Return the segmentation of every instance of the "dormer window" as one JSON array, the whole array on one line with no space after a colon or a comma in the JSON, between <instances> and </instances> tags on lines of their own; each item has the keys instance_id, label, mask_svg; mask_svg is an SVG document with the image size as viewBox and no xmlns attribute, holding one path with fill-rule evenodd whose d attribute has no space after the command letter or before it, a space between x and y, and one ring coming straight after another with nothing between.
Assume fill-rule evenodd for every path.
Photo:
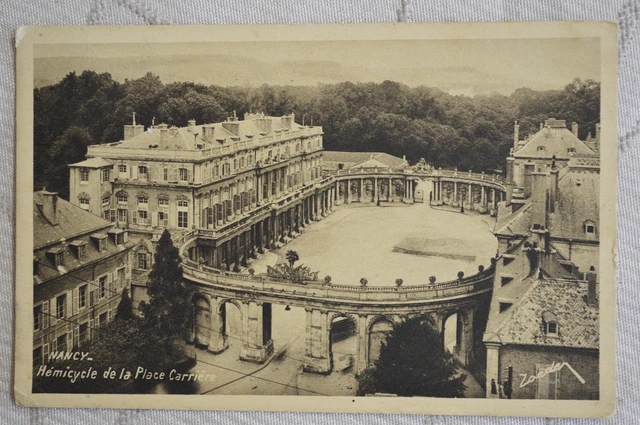
<instances>
[{"instance_id":1,"label":"dormer window","mask_svg":"<svg viewBox=\"0 0 640 425\"><path fill-rule=\"evenodd\" d=\"M86 256L86 242L84 241L71 241L70 245L76 256L79 260L84 259Z\"/></svg>"},{"instance_id":2,"label":"dormer window","mask_svg":"<svg viewBox=\"0 0 640 425\"><path fill-rule=\"evenodd\" d=\"M543 327L544 331L547 336L559 336L559 328L557 318L555 314L549 311L545 311L542 315Z\"/></svg>"},{"instance_id":3,"label":"dormer window","mask_svg":"<svg viewBox=\"0 0 640 425\"><path fill-rule=\"evenodd\" d=\"M590 220L586 220L584 224L584 231L586 236L590 237L594 237L596 234L596 227L595 222L594 222Z\"/></svg>"},{"instance_id":4,"label":"dormer window","mask_svg":"<svg viewBox=\"0 0 640 425\"><path fill-rule=\"evenodd\" d=\"M91 237L100 253L107 249L106 248L106 243L107 235L105 234L95 234L91 236Z\"/></svg>"},{"instance_id":5,"label":"dormer window","mask_svg":"<svg viewBox=\"0 0 640 425\"><path fill-rule=\"evenodd\" d=\"M56 267L63 266L64 264L64 249L62 248L53 248L48 251L47 252L55 266Z\"/></svg>"}]
</instances>

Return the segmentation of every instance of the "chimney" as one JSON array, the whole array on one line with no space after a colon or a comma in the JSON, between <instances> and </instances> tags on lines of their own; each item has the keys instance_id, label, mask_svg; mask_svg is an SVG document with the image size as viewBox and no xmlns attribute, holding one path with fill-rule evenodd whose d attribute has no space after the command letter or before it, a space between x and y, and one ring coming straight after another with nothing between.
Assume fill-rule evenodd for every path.
<instances>
[{"instance_id":1,"label":"chimney","mask_svg":"<svg viewBox=\"0 0 640 425\"><path fill-rule=\"evenodd\" d=\"M47 221L52 225L57 225L57 200L58 194L54 192L47 192L46 189L41 191L41 211Z\"/></svg>"},{"instance_id":2,"label":"chimney","mask_svg":"<svg viewBox=\"0 0 640 425\"><path fill-rule=\"evenodd\" d=\"M535 168L535 164L530 162L524 163L524 195L525 199L530 197L532 192L532 174Z\"/></svg>"},{"instance_id":3,"label":"chimney","mask_svg":"<svg viewBox=\"0 0 640 425\"><path fill-rule=\"evenodd\" d=\"M202 126L202 139L207 142L212 143L214 140L215 128L213 124L206 124Z\"/></svg>"},{"instance_id":4,"label":"chimney","mask_svg":"<svg viewBox=\"0 0 640 425\"><path fill-rule=\"evenodd\" d=\"M240 122L236 120L232 121L226 121L222 123L222 127L226 130L233 134L233 136L238 137L239 137L239 132Z\"/></svg>"},{"instance_id":5,"label":"chimney","mask_svg":"<svg viewBox=\"0 0 640 425\"><path fill-rule=\"evenodd\" d=\"M193 131L193 129L196 125L196 120L192 119L188 121L188 129L189 131Z\"/></svg>"},{"instance_id":6,"label":"chimney","mask_svg":"<svg viewBox=\"0 0 640 425\"><path fill-rule=\"evenodd\" d=\"M271 133L272 129L272 120L269 118L256 118L255 121L256 126L263 132L267 134Z\"/></svg>"},{"instance_id":7,"label":"chimney","mask_svg":"<svg viewBox=\"0 0 640 425\"><path fill-rule=\"evenodd\" d=\"M586 301L588 305L593 307L597 306L597 288L596 283L597 275L594 270L589 270L586 274L587 285L588 285L587 297Z\"/></svg>"},{"instance_id":8,"label":"chimney","mask_svg":"<svg viewBox=\"0 0 640 425\"><path fill-rule=\"evenodd\" d=\"M285 115L281 117L281 124L284 128L288 129L291 129L292 124L294 121L294 115L293 113L289 115Z\"/></svg>"},{"instance_id":9,"label":"chimney","mask_svg":"<svg viewBox=\"0 0 640 425\"><path fill-rule=\"evenodd\" d=\"M575 137L578 138L578 127L579 129L578 123L574 122L573 121L571 128L572 128L571 130Z\"/></svg>"},{"instance_id":10,"label":"chimney","mask_svg":"<svg viewBox=\"0 0 640 425\"><path fill-rule=\"evenodd\" d=\"M506 204L507 206L511 205L512 201L514 181L514 157L508 157L506 167Z\"/></svg>"},{"instance_id":11,"label":"chimney","mask_svg":"<svg viewBox=\"0 0 640 425\"><path fill-rule=\"evenodd\" d=\"M548 179L547 174L539 169L538 171L533 172L531 176L532 180L532 194L531 198L532 202L531 217L531 227L545 229L546 227L547 185Z\"/></svg>"},{"instance_id":12,"label":"chimney","mask_svg":"<svg viewBox=\"0 0 640 425\"><path fill-rule=\"evenodd\" d=\"M168 129L169 136L173 137L178 133L179 129L178 127L174 126L173 126Z\"/></svg>"},{"instance_id":13,"label":"chimney","mask_svg":"<svg viewBox=\"0 0 640 425\"><path fill-rule=\"evenodd\" d=\"M160 143L166 143L167 139L168 127L168 125L164 123L160 124L157 127L160 132Z\"/></svg>"},{"instance_id":14,"label":"chimney","mask_svg":"<svg viewBox=\"0 0 640 425\"><path fill-rule=\"evenodd\" d=\"M128 140L143 133L144 131L144 126L142 125L138 125L136 122L136 114L134 111L132 114L132 125L125 125L124 128L124 140Z\"/></svg>"},{"instance_id":15,"label":"chimney","mask_svg":"<svg viewBox=\"0 0 640 425\"><path fill-rule=\"evenodd\" d=\"M519 125L517 119L514 124L514 134L513 138L514 144L514 152L517 151L518 147L519 137Z\"/></svg>"},{"instance_id":16,"label":"chimney","mask_svg":"<svg viewBox=\"0 0 640 425\"><path fill-rule=\"evenodd\" d=\"M557 200L559 174L558 169L553 169L550 174L550 182L549 205L549 209L551 213L555 213L555 204Z\"/></svg>"}]
</instances>

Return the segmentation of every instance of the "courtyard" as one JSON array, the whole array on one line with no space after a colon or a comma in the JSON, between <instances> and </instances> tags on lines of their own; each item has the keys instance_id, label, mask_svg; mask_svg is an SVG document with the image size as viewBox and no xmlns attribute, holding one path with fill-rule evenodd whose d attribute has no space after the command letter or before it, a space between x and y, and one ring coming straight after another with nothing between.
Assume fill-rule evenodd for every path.
<instances>
[{"instance_id":1,"label":"courtyard","mask_svg":"<svg viewBox=\"0 0 640 425\"><path fill-rule=\"evenodd\" d=\"M397 203L378 206L367 204L353 204L340 206L327 217L306 227L303 233L277 250L266 253L250 265L257 274L265 274L268 267L283 261L287 250L296 250L300 256L300 262L319 272L319 280L330 274L333 284L359 285L360 278L367 278L370 286L392 286L399 277L405 285L427 284L430 276L435 276L439 282L455 279L460 270L468 276L477 272L479 265L488 266L497 249L497 243L491 231L495 222L491 217L472 212L463 213L432 208L427 204L406 205ZM334 368L331 374L319 375L303 372L305 349L305 312L303 308L273 305L272 334L275 354L264 364L260 365L239 360L241 341L240 313L233 304L227 303L227 329L229 348L217 356L205 350L195 349L197 362L193 371L216 374L215 380L198 384L192 391L199 394L304 395L355 395L357 390L355 375L351 367L356 355L356 335L334 339L332 346ZM484 393L472 376L461 369L459 373L467 373L467 397L483 397ZM446 326L445 341L455 337L455 327Z\"/></svg>"}]
</instances>

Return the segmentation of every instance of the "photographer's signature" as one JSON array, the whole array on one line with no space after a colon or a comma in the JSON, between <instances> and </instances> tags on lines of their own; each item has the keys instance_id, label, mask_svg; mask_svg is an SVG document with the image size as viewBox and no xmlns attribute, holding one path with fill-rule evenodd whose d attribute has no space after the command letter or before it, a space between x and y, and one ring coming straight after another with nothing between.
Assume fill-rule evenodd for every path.
<instances>
[{"instance_id":1,"label":"photographer's signature","mask_svg":"<svg viewBox=\"0 0 640 425\"><path fill-rule=\"evenodd\" d=\"M563 367L567 367L576 377L583 385L586 382L578 372L567 362L557 363L554 361L550 366L546 368L539 371L536 375L520 374L523 378L519 386L521 388L523 388L539 379L540 379L552 373L560 371Z\"/></svg>"}]
</instances>

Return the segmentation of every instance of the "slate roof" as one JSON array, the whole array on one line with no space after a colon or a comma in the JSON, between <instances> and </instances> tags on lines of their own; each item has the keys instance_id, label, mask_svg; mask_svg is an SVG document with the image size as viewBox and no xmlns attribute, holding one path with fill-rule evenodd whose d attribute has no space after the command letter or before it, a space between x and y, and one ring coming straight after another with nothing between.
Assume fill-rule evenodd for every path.
<instances>
[{"instance_id":1,"label":"slate roof","mask_svg":"<svg viewBox=\"0 0 640 425\"><path fill-rule=\"evenodd\" d=\"M484 341L507 344L592 349L599 349L599 310L597 306L590 306L586 304L587 288L587 283L574 280L544 279L537 279L531 286L521 300L500 315L508 315L498 328L485 334ZM558 336L547 336L544 331L542 317L545 312L553 313L557 319L559 332Z\"/></svg>"},{"instance_id":2,"label":"slate roof","mask_svg":"<svg viewBox=\"0 0 640 425\"><path fill-rule=\"evenodd\" d=\"M113 167L113 163L109 161L102 158L97 157L95 158L90 158L80 162L68 165L71 167L94 168Z\"/></svg>"},{"instance_id":3,"label":"slate roof","mask_svg":"<svg viewBox=\"0 0 640 425\"><path fill-rule=\"evenodd\" d=\"M498 220L494 228L498 230L493 233L503 235L529 235L531 226L531 216L530 218L531 203L530 198L521 208L514 212L510 212L506 206L502 211L499 211Z\"/></svg>"},{"instance_id":4,"label":"slate roof","mask_svg":"<svg viewBox=\"0 0 640 425\"><path fill-rule=\"evenodd\" d=\"M335 151L323 151L323 164L328 164L330 168L332 163L336 163L335 168L337 168L337 164L340 163L344 164L346 168L360 167L361 166L366 167L370 166L363 164L371 160L374 160L381 164L380 166L395 168L400 167L404 165L408 165L404 159L386 153L376 152L357 152Z\"/></svg>"},{"instance_id":5,"label":"slate roof","mask_svg":"<svg viewBox=\"0 0 640 425\"><path fill-rule=\"evenodd\" d=\"M147 149L152 146L159 150L196 150L200 144L206 148L223 146L217 139L224 139L224 145L236 143L231 137L239 137L241 142L252 137L259 137L264 130L254 118L223 123L214 123L202 125L196 125L185 127L169 127L165 139L161 138L161 131L158 126L149 128L141 134L116 144L119 148L140 149ZM267 134L280 133L287 131L295 131L306 128L291 120L291 128L286 128L283 124L280 117L265 117L261 117L271 121L271 131ZM213 129L213 137L204 138L204 126ZM225 125L237 126L238 130L237 135L226 129Z\"/></svg>"},{"instance_id":6,"label":"slate roof","mask_svg":"<svg viewBox=\"0 0 640 425\"><path fill-rule=\"evenodd\" d=\"M65 200L58 197L57 202L57 224L53 225L46 219L41 210L43 191L38 191L34 193L33 213L34 250L63 239L67 240L72 239L77 236L93 232L97 232L111 227L111 223Z\"/></svg>"},{"instance_id":7,"label":"slate roof","mask_svg":"<svg viewBox=\"0 0 640 425\"><path fill-rule=\"evenodd\" d=\"M568 150L570 148L574 149L576 154L593 154L594 152L583 142L576 137L571 131L567 129L563 121L549 119L544 127L527 140L523 147L517 150L514 154L514 158L552 158L554 154L558 159L568 159L571 155ZM544 146L544 151L538 151L538 146Z\"/></svg>"}]
</instances>

